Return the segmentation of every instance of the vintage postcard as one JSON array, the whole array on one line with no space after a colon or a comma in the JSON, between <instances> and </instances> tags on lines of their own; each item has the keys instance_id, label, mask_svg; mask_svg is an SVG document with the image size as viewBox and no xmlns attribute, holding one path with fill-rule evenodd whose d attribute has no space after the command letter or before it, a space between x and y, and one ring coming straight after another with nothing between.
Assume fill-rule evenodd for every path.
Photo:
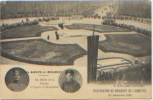
<instances>
[{"instance_id":1,"label":"vintage postcard","mask_svg":"<svg viewBox=\"0 0 153 100\"><path fill-rule=\"evenodd\" d=\"M151 0L49 0L33 1L35 0L27 1L13 1L0 1L1 16L0 21L0 96L0 100L11 99L17 100L22 99L101 99L146 99L152 99L152 94L151 63L152 61L151 56L151 42L152 38L151 19Z\"/></svg>"}]
</instances>

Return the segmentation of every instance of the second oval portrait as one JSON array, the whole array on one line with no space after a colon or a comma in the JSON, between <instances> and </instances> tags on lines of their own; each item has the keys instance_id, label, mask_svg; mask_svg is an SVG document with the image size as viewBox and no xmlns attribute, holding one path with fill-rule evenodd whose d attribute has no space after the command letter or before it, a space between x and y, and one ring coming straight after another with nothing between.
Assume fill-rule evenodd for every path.
<instances>
[{"instance_id":1,"label":"second oval portrait","mask_svg":"<svg viewBox=\"0 0 153 100\"><path fill-rule=\"evenodd\" d=\"M62 90L68 93L72 93L76 92L81 88L82 82L83 81L82 78L81 74L76 70L74 69L67 69L65 70L60 74L59 79L59 84Z\"/></svg>"}]
</instances>

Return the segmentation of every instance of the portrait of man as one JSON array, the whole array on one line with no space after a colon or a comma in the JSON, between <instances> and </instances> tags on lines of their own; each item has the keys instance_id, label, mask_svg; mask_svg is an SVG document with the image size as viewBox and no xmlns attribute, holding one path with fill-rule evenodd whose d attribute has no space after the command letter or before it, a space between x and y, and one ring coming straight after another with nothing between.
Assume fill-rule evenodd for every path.
<instances>
[{"instance_id":1,"label":"portrait of man","mask_svg":"<svg viewBox=\"0 0 153 100\"><path fill-rule=\"evenodd\" d=\"M9 81L8 80L12 81L11 82L5 85L7 85L7 87L11 90L17 92L19 92L23 90L27 87L27 83L26 85L23 80L26 80L22 78L24 77L23 76L21 72L18 68L14 68L10 70L9 73L13 75L9 75L8 72L5 80L7 81L6 83ZM7 78L10 76L12 76L12 78Z\"/></svg>"},{"instance_id":2,"label":"portrait of man","mask_svg":"<svg viewBox=\"0 0 153 100\"><path fill-rule=\"evenodd\" d=\"M73 93L79 90L81 87L80 83L75 80L74 77L76 77L75 74L76 76L75 72L76 71L72 69L68 69L64 72L66 79L66 80L62 82L61 86L62 90L68 93ZM78 75L78 74L77 73L77 75ZM79 77L80 77L80 76L79 75Z\"/></svg>"}]
</instances>

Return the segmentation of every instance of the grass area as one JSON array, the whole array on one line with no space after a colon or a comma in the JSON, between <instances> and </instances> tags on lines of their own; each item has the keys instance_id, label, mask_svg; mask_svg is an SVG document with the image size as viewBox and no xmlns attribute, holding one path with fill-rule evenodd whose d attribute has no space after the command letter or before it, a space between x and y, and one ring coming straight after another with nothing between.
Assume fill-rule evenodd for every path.
<instances>
[{"instance_id":1,"label":"grass area","mask_svg":"<svg viewBox=\"0 0 153 100\"><path fill-rule=\"evenodd\" d=\"M107 34L105 35L107 39L104 41L100 41L99 43L99 47L102 51L107 52L115 52L129 54L137 57L146 56L151 56L151 40L141 35L137 34Z\"/></svg>"},{"instance_id":2,"label":"grass area","mask_svg":"<svg viewBox=\"0 0 153 100\"><path fill-rule=\"evenodd\" d=\"M57 30L57 28L52 26L43 26L37 25L33 25L31 26L27 26L13 29L5 31L0 33L1 39L5 39L18 38L30 37L35 36L40 36L40 32L41 33L45 31Z\"/></svg>"},{"instance_id":3,"label":"grass area","mask_svg":"<svg viewBox=\"0 0 153 100\"><path fill-rule=\"evenodd\" d=\"M44 40L40 39L36 40L26 40L22 41L6 42L2 42L1 45L1 55L8 58L19 61L31 63L37 64L52 65L72 65L74 62L74 60L80 57L81 57L86 54L86 51L78 45L76 44L56 44L50 43Z\"/></svg>"},{"instance_id":4,"label":"grass area","mask_svg":"<svg viewBox=\"0 0 153 100\"><path fill-rule=\"evenodd\" d=\"M69 29L80 29L93 30L93 26L95 26L95 31L98 32L131 32L129 30L125 30L125 29L113 26L104 25L100 25L88 24L76 24L78 23L75 24L63 26Z\"/></svg>"}]
</instances>

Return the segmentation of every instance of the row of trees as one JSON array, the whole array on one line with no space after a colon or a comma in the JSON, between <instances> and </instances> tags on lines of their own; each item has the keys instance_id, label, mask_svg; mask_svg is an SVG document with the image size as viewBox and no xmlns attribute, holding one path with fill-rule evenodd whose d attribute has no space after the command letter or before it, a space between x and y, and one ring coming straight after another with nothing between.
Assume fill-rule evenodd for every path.
<instances>
[{"instance_id":1,"label":"row of trees","mask_svg":"<svg viewBox=\"0 0 153 100\"><path fill-rule=\"evenodd\" d=\"M87 15L92 15L94 13L95 9L97 9L106 3L100 2L89 2L69 1L59 1L61 2L53 1L42 1L44 2L38 1L15 1L17 2L12 1L8 1L5 3L1 4L1 8L0 6L2 12L1 13L1 17L2 19L11 18L32 17L36 17L56 16L69 16L78 14Z\"/></svg>"},{"instance_id":2,"label":"row of trees","mask_svg":"<svg viewBox=\"0 0 153 100\"><path fill-rule=\"evenodd\" d=\"M131 1L125 2L127 1L121 1L117 3L118 5L119 10L118 8L118 14L120 15L131 16L136 17L147 18L151 18L151 1L149 0L140 0L136 1Z\"/></svg>"},{"instance_id":3,"label":"row of trees","mask_svg":"<svg viewBox=\"0 0 153 100\"><path fill-rule=\"evenodd\" d=\"M9 18L30 17L55 16L69 16L79 14L86 16L92 16L94 13L94 11L102 6L109 4L111 2L101 2L95 1L97 2L93 2L85 1L87 2L71 1L63 1L59 2L51 1L53 2L47 1L42 1L44 2L36 1L15 1L17 2L12 1L8 1L4 3L1 2L1 4L0 8L2 12L1 13L1 18L4 19ZM116 1L116 5L114 6L118 7L117 13L116 14L117 16L120 15L138 17L147 18L151 18L151 2L148 0L142 0L140 1L127 1L129 2L123 1Z\"/></svg>"},{"instance_id":4,"label":"row of trees","mask_svg":"<svg viewBox=\"0 0 153 100\"><path fill-rule=\"evenodd\" d=\"M129 25L117 23L113 20L105 20L103 23L103 25L111 25L122 28L126 29L137 32L138 33L145 34L143 35L147 36L151 38L151 31L137 27L133 26L134 25Z\"/></svg>"}]
</instances>

